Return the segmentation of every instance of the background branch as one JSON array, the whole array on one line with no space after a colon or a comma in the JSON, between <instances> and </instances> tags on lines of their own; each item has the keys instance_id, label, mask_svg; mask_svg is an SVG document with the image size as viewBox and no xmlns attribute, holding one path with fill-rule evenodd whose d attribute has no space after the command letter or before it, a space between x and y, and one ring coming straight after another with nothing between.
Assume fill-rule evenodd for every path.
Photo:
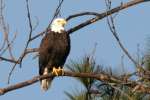
<instances>
[{"instance_id":1,"label":"background branch","mask_svg":"<svg viewBox=\"0 0 150 100\"><path fill-rule=\"evenodd\" d=\"M60 13L61 7L64 1L65 0L59 0L59 3L54 13L54 15L47 28L48 29L49 29L52 22L57 16L58 18L58 16Z\"/></svg>"},{"instance_id":2,"label":"background branch","mask_svg":"<svg viewBox=\"0 0 150 100\"><path fill-rule=\"evenodd\" d=\"M7 61L13 63L17 63L18 64L20 63L16 60L3 57L0 56L0 60Z\"/></svg>"},{"instance_id":3,"label":"background branch","mask_svg":"<svg viewBox=\"0 0 150 100\"><path fill-rule=\"evenodd\" d=\"M122 50L133 63L137 68L138 66L138 64L130 54L126 48L125 48L120 39L116 30L115 24L114 23L114 19L112 15L112 14L109 16L107 16L107 22L110 30L117 42ZM106 5L107 9L108 12L111 8L111 1L109 0L105 0Z\"/></svg>"},{"instance_id":4,"label":"background branch","mask_svg":"<svg viewBox=\"0 0 150 100\"><path fill-rule=\"evenodd\" d=\"M22 61L28 52L27 53L27 49L29 45L29 44L31 41L32 34L33 30L31 18L29 6L29 2L30 1L26 0L26 3L27 15L29 27L30 28L28 38L24 49L22 54L21 55L18 59L17 62L19 62L20 66L20 69L22 65ZM9 71L8 80L8 85L10 82L10 78L15 68L18 63L15 63L12 68L10 72Z\"/></svg>"},{"instance_id":5,"label":"background branch","mask_svg":"<svg viewBox=\"0 0 150 100\"><path fill-rule=\"evenodd\" d=\"M95 12L84 12L80 13L68 16L66 19L68 21L76 17L88 15L100 16L100 14Z\"/></svg>"},{"instance_id":6,"label":"background branch","mask_svg":"<svg viewBox=\"0 0 150 100\"><path fill-rule=\"evenodd\" d=\"M60 13L61 7L64 1L65 0L60 0L58 6L57 6L55 11L54 14L54 15L49 24L45 31L42 32L34 36L30 39L32 41L40 36L44 35L45 34L49 31L50 26L52 22Z\"/></svg>"},{"instance_id":7,"label":"background branch","mask_svg":"<svg viewBox=\"0 0 150 100\"><path fill-rule=\"evenodd\" d=\"M86 15L93 15L97 17L95 17L90 19L74 27L69 29L69 30L66 31L70 34L71 34L76 31L85 27L86 26L91 24L104 18L110 15L118 12L119 11L124 9L135 5L138 4L149 1L150 0L132 0L132 1L122 4L121 5L110 10L99 14L100 13L92 12L85 12L71 15L66 18L67 21L68 19L68 21L72 19L73 18ZM39 37L40 36L41 36L47 32L47 31L48 30L44 31L32 37L31 40L33 40ZM49 23L48 27L50 25Z\"/></svg>"},{"instance_id":8,"label":"background branch","mask_svg":"<svg viewBox=\"0 0 150 100\"><path fill-rule=\"evenodd\" d=\"M121 5L110 10L100 14L97 16L82 23L68 30L67 32L70 34L84 27L93 23L106 17L119 11L124 9L135 5L138 4L148 1L149 0L144 1L146 0L132 0L132 1L122 4Z\"/></svg>"},{"instance_id":9,"label":"background branch","mask_svg":"<svg viewBox=\"0 0 150 100\"><path fill-rule=\"evenodd\" d=\"M2 30L3 30L3 35L4 35L4 41L1 48L0 49L1 52L0 55L1 55L6 52L6 50L8 49L9 54L11 58L13 61L14 58L12 52L11 44L9 40L9 28L8 28L8 25L6 23L4 18L3 11L5 6L4 6L3 0L0 1L0 22L2 27ZM5 48L5 45L7 45L6 48ZM2 49L4 49L2 52ZM5 48L5 49L4 48Z\"/></svg>"}]
</instances>

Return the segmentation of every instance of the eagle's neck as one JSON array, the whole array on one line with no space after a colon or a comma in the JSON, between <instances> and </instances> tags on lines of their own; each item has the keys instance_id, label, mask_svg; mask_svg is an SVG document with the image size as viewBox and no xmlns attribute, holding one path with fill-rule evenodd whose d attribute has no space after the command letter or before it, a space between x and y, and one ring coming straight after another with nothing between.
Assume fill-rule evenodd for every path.
<instances>
[{"instance_id":1,"label":"eagle's neck","mask_svg":"<svg viewBox=\"0 0 150 100\"><path fill-rule=\"evenodd\" d=\"M56 33L62 33L63 30L64 32L64 27L63 26L55 25L51 25L51 31L55 32Z\"/></svg>"}]
</instances>

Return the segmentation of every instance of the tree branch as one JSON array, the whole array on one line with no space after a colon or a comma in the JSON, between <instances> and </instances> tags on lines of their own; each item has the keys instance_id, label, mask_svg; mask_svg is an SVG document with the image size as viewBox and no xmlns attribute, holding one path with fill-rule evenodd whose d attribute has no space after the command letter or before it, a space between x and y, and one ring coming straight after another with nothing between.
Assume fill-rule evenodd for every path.
<instances>
[{"instance_id":1,"label":"tree branch","mask_svg":"<svg viewBox=\"0 0 150 100\"><path fill-rule=\"evenodd\" d=\"M32 34L33 30L31 18L29 6L29 3L28 2L30 1L26 0L26 5L27 11L27 15L29 27L30 29L27 42L25 46L25 48L22 54L23 55L24 55L23 57L22 55L19 59L20 63L20 68L22 64L22 61L24 57L26 53L27 47L28 49L29 44L31 41Z\"/></svg>"},{"instance_id":2,"label":"tree branch","mask_svg":"<svg viewBox=\"0 0 150 100\"><path fill-rule=\"evenodd\" d=\"M8 62L20 64L19 63L17 60L6 58L0 56L0 60L8 61Z\"/></svg>"},{"instance_id":3,"label":"tree branch","mask_svg":"<svg viewBox=\"0 0 150 100\"><path fill-rule=\"evenodd\" d=\"M140 66L138 64L130 54L126 48L124 46L121 41L119 37L114 23L114 19L112 15L108 16L107 17L107 22L110 30L112 34L116 40L122 50L133 63L136 67ZM111 1L109 0L105 0L106 5L107 9L107 11L111 9Z\"/></svg>"},{"instance_id":4,"label":"tree branch","mask_svg":"<svg viewBox=\"0 0 150 100\"><path fill-rule=\"evenodd\" d=\"M65 0L59 0L59 3L54 13L53 17L50 22L47 28L47 31L49 29L52 22L60 13L61 7L64 1Z\"/></svg>"},{"instance_id":5,"label":"tree branch","mask_svg":"<svg viewBox=\"0 0 150 100\"><path fill-rule=\"evenodd\" d=\"M95 12L84 12L80 13L68 16L66 19L68 21L72 19L73 18L81 16L89 15L100 16L100 14Z\"/></svg>"},{"instance_id":6,"label":"tree branch","mask_svg":"<svg viewBox=\"0 0 150 100\"><path fill-rule=\"evenodd\" d=\"M34 36L30 39L32 41L40 36L41 36L47 33L47 31L48 31L53 20L60 14L60 10L62 5L64 1L65 0L60 0L60 1L54 13L54 15L49 24L45 31L38 34Z\"/></svg>"},{"instance_id":7,"label":"tree branch","mask_svg":"<svg viewBox=\"0 0 150 100\"><path fill-rule=\"evenodd\" d=\"M29 27L29 33L27 41L25 45L25 47L21 55L18 59L17 62L19 62L20 66L21 69L22 63L22 62L27 53L27 49L31 41L32 34L33 30L32 22L30 13L29 4L29 0L26 0L26 3L27 15ZM8 84L10 82L10 78L17 64L18 63L15 63L12 68L10 72L9 71L8 80Z\"/></svg>"},{"instance_id":8,"label":"tree branch","mask_svg":"<svg viewBox=\"0 0 150 100\"><path fill-rule=\"evenodd\" d=\"M128 2L112 9L103 13L99 14L100 13L90 12L85 12L72 15L71 15L65 19L68 21L71 20L73 18L86 15L92 15L97 16L84 22L74 27L69 29L69 30L66 31L70 34L71 34L76 31L80 29L85 27L86 26L91 24L108 16L117 12L124 9L135 5L138 4L145 2L150 1L150 0L135 0ZM31 38L31 41L39 37L40 36L41 36L47 32L45 31L42 32L36 35ZM48 27L50 25L49 23Z\"/></svg>"},{"instance_id":9,"label":"tree branch","mask_svg":"<svg viewBox=\"0 0 150 100\"><path fill-rule=\"evenodd\" d=\"M138 4L145 2L150 1L150 0L132 0L132 1L122 4L119 6L110 10L100 14L97 16L82 23L68 30L67 32L70 34L84 27L93 23L106 17L119 11L132 6Z\"/></svg>"},{"instance_id":10,"label":"tree branch","mask_svg":"<svg viewBox=\"0 0 150 100\"><path fill-rule=\"evenodd\" d=\"M98 73L97 74L93 73L78 73L74 72L64 71L64 75L63 76L77 77L86 78L91 78L104 82L106 82L106 84L109 83L113 83L126 85L130 86L129 85L132 87L134 87L140 84L137 81L137 83L134 81L129 81L125 82L121 79L115 78L117 77L110 76L106 74ZM9 86L4 88L0 88L0 95L3 95L8 92L18 89L23 88L23 87L31 85L39 81L40 80L44 79L49 78L55 77L57 75L51 74L47 74L49 75L36 76L29 80L12 85ZM144 92L149 93L150 93L150 88L148 87L146 87L142 86L142 89L145 89ZM63 75L59 75L57 76L62 76Z\"/></svg>"},{"instance_id":11,"label":"tree branch","mask_svg":"<svg viewBox=\"0 0 150 100\"><path fill-rule=\"evenodd\" d=\"M38 52L39 49L38 48L35 48L31 49L25 49L27 50L23 53L22 54L19 59L16 61L18 63L12 62L10 59L9 63L10 62L14 63L14 65L9 73L8 78L8 85L10 82L10 78L17 64L19 64L23 61L20 59L21 57L23 59L27 54L35 52ZM6 58L5 62L7 60L8 62L9 58L8 61Z\"/></svg>"}]
</instances>

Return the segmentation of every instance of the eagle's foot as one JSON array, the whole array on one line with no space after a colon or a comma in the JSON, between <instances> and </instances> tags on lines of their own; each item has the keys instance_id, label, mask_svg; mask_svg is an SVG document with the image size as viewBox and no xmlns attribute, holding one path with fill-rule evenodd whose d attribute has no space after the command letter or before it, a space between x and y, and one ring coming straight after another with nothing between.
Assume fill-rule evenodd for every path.
<instances>
[{"instance_id":1,"label":"eagle's foot","mask_svg":"<svg viewBox=\"0 0 150 100\"><path fill-rule=\"evenodd\" d=\"M58 69L60 73L60 75L62 75L63 77L64 73L64 69L60 67Z\"/></svg>"},{"instance_id":2,"label":"eagle's foot","mask_svg":"<svg viewBox=\"0 0 150 100\"><path fill-rule=\"evenodd\" d=\"M55 76L64 75L64 71L60 66L58 69L54 67L53 68L52 74L57 75Z\"/></svg>"}]
</instances>

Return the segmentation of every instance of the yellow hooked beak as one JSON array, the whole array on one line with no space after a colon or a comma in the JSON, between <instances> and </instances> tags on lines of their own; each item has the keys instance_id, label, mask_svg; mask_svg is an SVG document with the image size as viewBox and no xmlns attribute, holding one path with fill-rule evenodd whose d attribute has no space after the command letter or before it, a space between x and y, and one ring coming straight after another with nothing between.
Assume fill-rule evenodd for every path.
<instances>
[{"instance_id":1,"label":"yellow hooked beak","mask_svg":"<svg viewBox=\"0 0 150 100\"><path fill-rule=\"evenodd\" d=\"M67 21L66 20L62 20L61 23L62 26L64 27L67 23Z\"/></svg>"}]
</instances>

